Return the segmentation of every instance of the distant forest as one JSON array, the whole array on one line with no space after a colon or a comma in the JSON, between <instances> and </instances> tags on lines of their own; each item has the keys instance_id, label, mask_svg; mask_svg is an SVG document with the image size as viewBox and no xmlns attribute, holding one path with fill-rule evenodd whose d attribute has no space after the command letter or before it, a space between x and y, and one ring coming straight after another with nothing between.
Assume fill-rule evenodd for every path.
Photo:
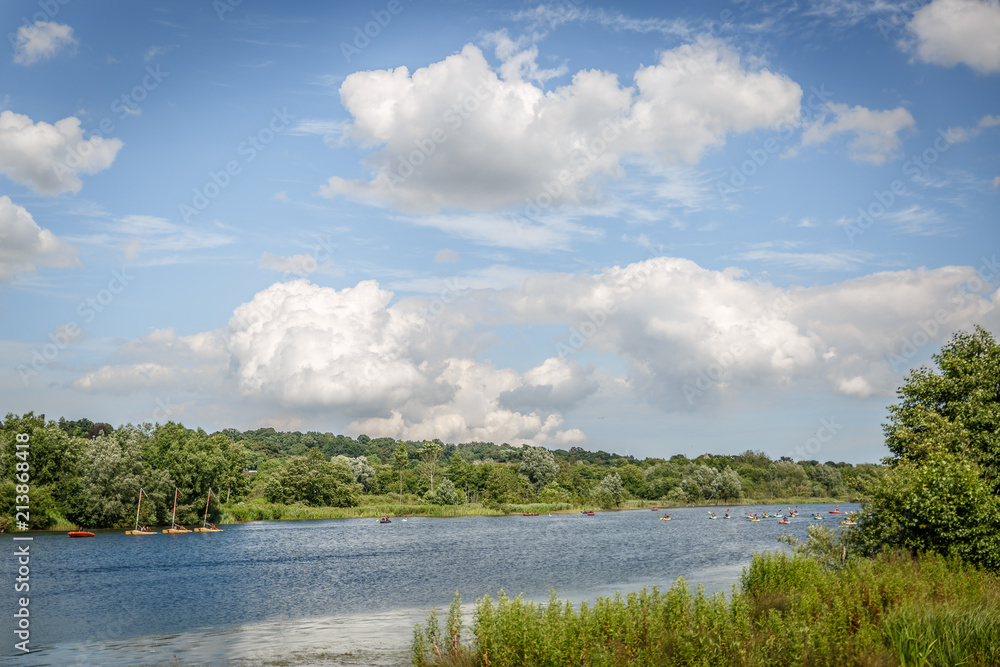
<instances>
[{"instance_id":1,"label":"distant forest","mask_svg":"<svg viewBox=\"0 0 1000 667\"><path fill-rule=\"evenodd\" d=\"M219 520L224 503L261 502L290 505L350 507L389 498L434 505L476 504L497 509L514 503L563 503L612 507L634 500L680 504L785 499L844 499L861 497L886 471L881 465L772 459L762 452L749 450L739 454L637 458L601 451L593 452L577 447L553 450L488 442L401 441L386 437L349 436L315 432L279 432L271 428L242 431L231 428L210 434L175 423L113 426L87 419L53 421L30 413L6 416L0 429L0 524L14 522L17 507L29 496L31 528L44 528L66 522L93 527L124 527L134 524L139 487L145 492L140 523L151 525L169 524L175 488L179 489L178 522L196 523L203 519L209 487L214 490L208 520ZM28 447L17 448L17 434L29 434Z\"/></svg>"}]
</instances>

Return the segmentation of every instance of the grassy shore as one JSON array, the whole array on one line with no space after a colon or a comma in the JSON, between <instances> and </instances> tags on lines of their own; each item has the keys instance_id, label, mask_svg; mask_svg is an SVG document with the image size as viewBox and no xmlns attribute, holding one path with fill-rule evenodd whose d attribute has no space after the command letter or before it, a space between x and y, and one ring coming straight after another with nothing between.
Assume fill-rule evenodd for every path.
<instances>
[{"instance_id":1,"label":"grassy shore","mask_svg":"<svg viewBox=\"0 0 1000 667\"><path fill-rule=\"evenodd\" d=\"M381 496L366 496L359 507L349 508L275 504L256 498L240 503L231 503L222 505L222 517L217 524L231 524L259 520L290 520L424 516L430 517L477 516L498 516L536 512L540 514L569 513L591 509L600 510L594 504L564 503L530 503L505 505L501 508L489 507L477 503L449 506L424 504L415 495L404 495L401 502L396 495ZM725 502L674 503L631 499L624 501L618 509L636 509L690 507L740 507L770 505L781 506L857 502L853 499L796 498L758 499L744 498L737 501ZM73 531L77 526L60 516L56 516L56 523L47 530L61 532Z\"/></svg>"},{"instance_id":2,"label":"grassy shore","mask_svg":"<svg viewBox=\"0 0 1000 667\"><path fill-rule=\"evenodd\" d=\"M974 667L1000 664L1000 581L997 577L936 555L887 554L878 558L852 560L840 571L825 571L814 559L778 553L755 555L731 595L706 596L701 588L692 593L681 579L666 593L655 589L581 604L576 608L552 595L548 603L538 604L500 594L496 600L487 596L477 601L470 638L466 640L457 596L443 628L434 614L414 631L413 664L417 666L616 665L715 665L757 667L805 665L837 667L942 666L963 665Z\"/></svg>"}]
</instances>

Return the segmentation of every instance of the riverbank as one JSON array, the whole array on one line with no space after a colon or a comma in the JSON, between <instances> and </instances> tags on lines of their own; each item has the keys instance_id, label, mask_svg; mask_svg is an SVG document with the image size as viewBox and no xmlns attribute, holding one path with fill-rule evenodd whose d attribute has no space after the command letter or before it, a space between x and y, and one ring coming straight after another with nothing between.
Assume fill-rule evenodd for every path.
<instances>
[{"instance_id":1,"label":"riverbank","mask_svg":"<svg viewBox=\"0 0 1000 667\"><path fill-rule=\"evenodd\" d=\"M423 504L415 496L405 497L402 503L390 496L367 496L359 507L317 507L298 504L290 505L268 503L260 499L252 499L246 502L224 504L218 525L242 523L261 520L284 521L323 519L422 517L499 516L529 513L549 514L582 512L586 510L603 511L638 509L672 509L688 507L722 507L731 508L767 506L792 507L799 505L852 503L861 501L855 499L797 498L743 499L733 502L717 502L711 501L683 504L632 499L624 501L620 507L602 509L593 504L555 503L531 503L506 505L502 508L488 507L478 503L450 506ZM47 530L56 532L74 531L77 526L59 516L56 523Z\"/></svg>"}]
</instances>

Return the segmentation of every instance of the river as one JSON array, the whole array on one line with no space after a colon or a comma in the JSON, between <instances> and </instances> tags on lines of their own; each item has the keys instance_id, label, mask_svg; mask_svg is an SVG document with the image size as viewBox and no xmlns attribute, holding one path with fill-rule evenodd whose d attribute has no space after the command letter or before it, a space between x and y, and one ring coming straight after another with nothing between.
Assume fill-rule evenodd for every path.
<instances>
[{"instance_id":1,"label":"river","mask_svg":"<svg viewBox=\"0 0 1000 667\"><path fill-rule=\"evenodd\" d=\"M61 533L29 533L33 541L15 541L5 534L0 561L3 661L23 665L233 664L264 665L281 658L298 664L405 665L413 624L424 620L431 605L445 610L457 589L470 611L476 598L500 590L543 601L553 587L561 598L576 601L654 586L667 588L680 576L711 591L729 589L754 551L782 548L775 536L788 532L804 539L813 512L820 512L826 525L838 523L839 515L827 515L831 505L800 505L800 515L785 526L772 519L754 523L743 517L748 508L733 508L734 519L708 520L708 508L672 509L669 523L650 510L502 517L409 518L382 525L372 518L226 525L223 533L128 536L122 531L97 531L96 538L72 539ZM15 651L13 610L21 596L30 596L30 655ZM18 565L14 548L25 545L30 549L30 593L13 592ZM779 511L774 507L750 506L753 511Z\"/></svg>"}]
</instances>

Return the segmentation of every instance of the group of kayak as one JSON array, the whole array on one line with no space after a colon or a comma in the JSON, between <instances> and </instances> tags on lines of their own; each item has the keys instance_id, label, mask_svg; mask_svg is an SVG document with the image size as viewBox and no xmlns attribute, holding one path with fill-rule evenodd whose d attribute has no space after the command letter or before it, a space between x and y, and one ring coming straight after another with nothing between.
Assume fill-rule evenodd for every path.
<instances>
[{"instance_id":1,"label":"group of kayak","mask_svg":"<svg viewBox=\"0 0 1000 667\"><path fill-rule=\"evenodd\" d=\"M798 516L799 512L798 508L794 508L788 507L785 513L772 513L764 512L760 514L750 512L745 517L752 522L758 522L764 519L778 518L778 524L791 524L790 518ZM846 512L840 525L855 525L857 521L858 512ZM733 518L730 514L731 510L728 508L723 516L718 516L714 511L708 510L708 519L712 520L717 519L729 519ZM831 514L842 514L838 505L836 509L827 511ZM821 513L815 513L812 518L815 520L823 520ZM671 520L671 514L666 514L658 518L661 520ZM654 507L652 511L656 511L660 508Z\"/></svg>"}]
</instances>

